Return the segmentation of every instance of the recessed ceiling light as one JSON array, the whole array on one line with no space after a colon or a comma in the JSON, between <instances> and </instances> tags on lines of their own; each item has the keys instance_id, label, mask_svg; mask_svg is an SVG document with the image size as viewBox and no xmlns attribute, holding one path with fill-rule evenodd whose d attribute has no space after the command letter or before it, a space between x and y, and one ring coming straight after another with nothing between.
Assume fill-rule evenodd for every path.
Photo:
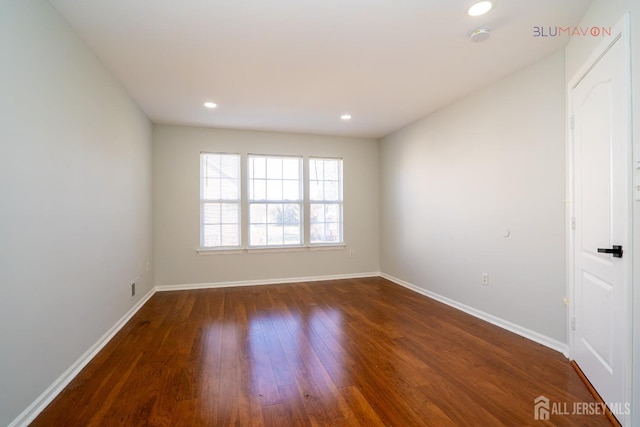
<instances>
[{"instance_id":1,"label":"recessed ceiling light","mask_svg":"<svg viewBox=\"0 0 640 427\"><path fill-rule=\"evenodd\" d=\"M340 120L346 121L351 120L352 116L349 114L343 114L340 118L342 119Z\"/></svg>"},{"instance_id":2,"label":"recessed ceiling light","mask_svg":"<svg viewBox=\"0 0 640 427\"><path fill-rule=\"evenodd\" d=\"M490 11L492 7L492 3L489 1L480 1L471 6L468 10L468 15L473 16L480 16L485 14Z\"/></svg>"},{"instance_id":3,"label":"recessed ceiling light","mask_svg":"<svg viewBox=\"0 0 640 427\"><path fill-rule=\"evenodd\" d=\"M212 109L217 107L217 104L216 104L212 102L205 102L203 105L207 108Z\"/></svg>"}]
</instances>

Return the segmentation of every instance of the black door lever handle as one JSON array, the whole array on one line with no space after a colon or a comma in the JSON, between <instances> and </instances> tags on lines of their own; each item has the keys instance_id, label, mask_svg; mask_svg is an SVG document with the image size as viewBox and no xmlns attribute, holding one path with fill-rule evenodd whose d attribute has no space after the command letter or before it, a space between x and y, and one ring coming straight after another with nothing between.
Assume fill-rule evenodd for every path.
<instances>
[{"instance_id":1,"label":"black door lever handle","mask_svg":"<svg viewBox=\"0 0 640 427\"><path fill-rule=\"evenodd\" d=\"M613 245L611 249L603 248L598 248L597 251L599 253L605 253L612 254L614 258L615 257L618 258L622 258L623 252L622 246L614 245Z\"/></svg>"}]
</instances>

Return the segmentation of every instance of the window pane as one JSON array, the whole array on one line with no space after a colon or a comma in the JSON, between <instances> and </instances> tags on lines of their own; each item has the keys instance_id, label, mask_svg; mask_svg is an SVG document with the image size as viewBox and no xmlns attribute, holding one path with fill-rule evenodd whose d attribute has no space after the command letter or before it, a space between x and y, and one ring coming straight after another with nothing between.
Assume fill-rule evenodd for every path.
<instances>
[{"instance_id":1,"label":"window pane","mask_svg":"<svg viewBox=\"0 0 640 427\"><path fill-rule=\"evenodd\" d=\"M220 167L221 160L221 156L216 155L204 154L204 168L203 175L206 177L218 178L222 175L220 175L221 165Z\"/></svg>"},{"instance_id":2,"label":"window pane","mask_svg":"<svg viewBox=\"0 0 640 427\"><path fill-rule=\"evenodd\" d=\"M324 162L321 160L317 160L311 159L309 163L310 165L310 172L309 170L310 179L315 180L323 180L324 178L324 170L323 166Z\"/></svg>"},{"instance_id":3,"label":"window pane","mask_svg":"<svg viewBox=\"0 0 640 427\"><path fill-rule=\"evenodd\" d=\"M220 157L219 169L220 167L220 174L216 176L231 178L235 179L239 178L239 159L237 155L224 155Z\"/></svg>"},{"instance_id":4,"label":"window pane","mask_svg":"<svg viewBox=\"0 0 640 427\"><path fill-rule=\"evenodd\" d=\"M284 211L283 218L283 223L290 225L300 225L300 208L299 204L285 204L283 210Z\"/></svg>"},{"instance_id":5,"label":"window pane","mask_svg":"<svg viewBox=\"0 0 640 427\"><path fill-rule=\"evenodd\" d=\"M237 179L226 179L222 178L220 184L221 188L219 194L216 198L220 198L224 200L235 200L239 199L239 183Z\"/></svg>"},{"instance_id":6,"label":"window pane","mask_svg":"<svg viewBox=\"0 0 640 427\"><path fill-rule=\"evenodd\" d=\"M324 204L311 204L310 207L310 221L312 224L315 223L324 223Z\"/></svg>"},{"instance_id":7,"label":"window pane","mask_svg":"<svg viewBox=\"0 0 640 427\"><path fill-rule=\"evenodd\" d=\"M282 205L278 204L269 204L267 208L267 222L271 224L281 224L283 221L283 210Z\"/></svg>"},{"instance_id":8,"label":"window pane","mask_svg":"<svg viewBox=\"0 0 640 427\"><path fill-rule=\"evenodd\" d=\"M202 183L203 187L202 188L202 198L212 200L220 199L220 182L219 178L204 178Z\"/></svg>"},{"instance_id":9,"label":"window pane","mask_svg":"<svg viewBox=\"0 0 640 427\"><path fill-rule=\"evenodd\" d=\"M335 223L328 223L326 229L325 240L328 242L334 242L341 241L341 238L339 230L339 224Z\"/></svg>"},{"instance_id":10,"label":"window pane","mask_svg":"<svg viewBox=\"0 0 640 427\"><path fill-rule=\"evenodd\" d=\"M250 245L255 246L265 246L267 243L266 237L267 235L267 228L266 224L252 224L250 227Z\"/></svg>"},{"instance_id":11,"label":"window pane","mask_svg":"<svg viewBox=\"0 0 640 427\"><path fill-rule=\"evenodd\" d=\"M301 244L301 237L300 230L301 230L300 226L284 226L284 244Z\"/></svg>"},{"instance_id":12,"label":"window pane","mask_svg":"<svg viewBox=\"0 0 640 427\"><path fill-rule=\"evenodd\" d=\"M325 181L324 186L324 200L330 201L339 200L339 195L338 182L334 181Z\"/></svg>"},{"instance_id":13,"label":"window pane","mask_svg":"<svg viewBox=\"0 0 640 427\"><path fill-rule=\"evenodd\" d=\"M234 203L223 203L220 208L221 212L221 217L220 222L223 224L239 224L239 208L238 204Z\"/></svg>"},{"instance_id":14,"label":"window pane","mask_svg":"<svg viewBox=\"0 0 640 427\"><path fill-rule=\"evenodd\" d=\"M239 196L239 156L226 154L202 154L202 180L201 184L202 190L202 198L209 200L219 200L223 199L230 200L237 200Z\"/></svg>"},{"instance_id":15,"label":"window pane","mask_svg":"<svg viewBox=\"0 0 640 427\"><path fill-rule=\"evenodd\" d=\"M272 179L282 179L282 164L283 162L281 158L275 158L271 157L267 159L267 178Z\"/></svg>"},{"instance_id":16,"label":"window pane","mask_svg":"<svg viewBox=\"0 0 640 427\"><path fill-rule=\"evenodd\" d=\"M318 243L323 241L324 239L324 225L325 224L322 223L318 224L311 224L310 227L310 237L311 243Z\"/></svg>"},{"instance_id":17,"label":"window pane","mask_svg":"<svg viewBox=\"0 0 640 427\"><path fill-rule=\"evenodd\" d=\"M325 221L328 222L339 222L340 218L340 209L339 205L335 204L327 204L324 209L325 213Z\"/></svg>"},{"instance_id":18,"label":"window pane","mask_svg":"<svg viewBox=\"0 0 640 427\"><path fill-rule=\"evenodd\" d=\"M226 224L221 226L221 246L240 246L239 235L239 226L236 224Z\"/></svg>"},{"instance_id":19,"label":"window pane","mask_svg":"<svg viewBox=\"0 0 640 427\"><path fill-rule=\"evenodd\" d=\"M250 204L250 216L252 224L263 224L267 222L267 204Z\"/></svg>"},{"instance_id":20,"label":"window pane","mask_svg":"<svg viewBox=\"0 0 640 427\"><path fill-rule=\"evenodd\" d=\"M221 242L220 229L219 225L204 225L204 239L203 246L208 247L221 246Z\"/></svg>"},{"instance_id":21,"label":"window pane","mask_svg":"<svg viewBox=\"0 0 640 427\"><path fill-rule=\"evenodd\" d=\"M322 181L317 181L313 180L315 181L310 181L310 189L309 187L310 195L310 200L323 200L324 198L323 183Z\"/></svg>"},{"instance_id":22,"label":"window pane","mask_svg":"<svg viewBox=\"0 0 640 427\"><path fill-rule=\"evenodd\" d=\"M262 179L266 178L266 158L261 158L249 157L249 179L256 178L262 178Z\"/></svg>"},{"instance_id":23,"label":"window pane","mask_svg":"<svg viewBox=\"0 0 640 427\"><path fill-rule=\"evenodd\" d=\"M208 200L237 200L239 197L239 155L213 154L202 154L202 180L201 184L202 192L202 198Z\"/></svg>"},{"instance_id":24,"label":"window pane","mask_svg":"<svg viewBox=\"0 0 640 427\"><path fill-rule=\"evenodd\" d=\"M295 180L287 180L283 182L283 200L300 200L300 188L299 181Z\"/></svg>"},{"instance_id":25,"label":"window pane","mask_svg":"<svg viewBox=\"0 0 640 427\"><path fill-rule=\"evenodd\" d=\"M332 243L341 242L342 238L340 234L340 223L326 223L324 224L315 224L311 225L311 232L310 236L311 240L311 243Z\"/></svg>"},{"instance_id":26,"label":"window pane","mask_svg":"<svg viewBox=\"0 0 640 427\"><path fill-rule=\"evenodd\" d=\"M202 245L205 247L228 246L240 246L239 221L239 205L236 203L205 203L203 209L203 240Z\"/></svg>"},{"instance_id":27,"label":"window pane","mask_svg":"<svg viewBox=\"0 0 640 427\"><path fill-rule=\"evenodd\" d=\"M284 234L283 236L284 227L281 225L268 225L267 232L267 245L284 245Z\"/></svg>"},{"instance_id":28,"label":"window pane","mask_svg":"<svg viewBox=\"0 0 640 427\"><path fill-rule=\"evenodd\" d=\"M266 200L273 201L278 201L282 200L282 180L268 180L267 183L267 195Z\"/></svg>"},{"instance_id":29,"label":"window pane","mask_svg":"<svg viewBox=\"0 0 640 427\"><path fill-rule=\"evenodd\" d=\"M215 224L219 223L220 219L220 203L205 203L203 211L203 222L206 224Z\"/></svg>"},{"instance_id":30,"label":"window pane","mask_svg":"<svg viewBox=\"0 0 640 427\"><path fill-rule=\"evenodd\" d=\"M300 173L300 160L297 158L287 158L283 160L283 173L282 177L285 179L295 179L295 180L299 179Z\"/></svg>"},{"instance_id":31,"label":"window pane","mask_svg":"<svg viewBox=\"0 0 640 427\"><path fill-rule=\"evenodd\" d=\"M328 180L339 181L339 168L340 160L324 160L324 179Z\"/></svg>"},{"instance_id":32,"label":"window pane","mask_svg":"<svg viewBox=\"0 0 640 427\"><path fill-rule=\"evenodd\" d=\"M266 192L266 185L267 181L262 179L258 179L251 181L250 188L250 200L266 200L267 197Z\"/></svg>"}]
</instances>

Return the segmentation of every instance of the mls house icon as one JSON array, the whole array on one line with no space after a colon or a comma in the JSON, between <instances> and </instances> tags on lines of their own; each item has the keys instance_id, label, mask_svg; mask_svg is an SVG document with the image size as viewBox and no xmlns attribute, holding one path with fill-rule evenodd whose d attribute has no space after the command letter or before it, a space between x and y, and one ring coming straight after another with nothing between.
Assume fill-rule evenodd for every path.
<instances>
[{"instance_id":1,"label":"mls house icon","mask_svg":"<svg viewBox=\"0 0 640 427\"><path fill-rule=\"evenodd\" d=\"M550 410L549 399L542 395L534 399L534 420L549 420Z\"/></svg>"}]
</instances>

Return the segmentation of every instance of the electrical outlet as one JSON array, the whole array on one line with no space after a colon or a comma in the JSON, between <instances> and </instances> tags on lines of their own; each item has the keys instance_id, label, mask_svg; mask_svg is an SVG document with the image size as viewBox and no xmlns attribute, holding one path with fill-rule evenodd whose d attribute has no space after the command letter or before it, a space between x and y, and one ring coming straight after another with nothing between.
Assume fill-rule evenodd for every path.
<instances>
[{"instance_id":1,"label":"electrical outlet","mask_svg":"<svg viewBox=\"0 0 640 427\"><path fill-rule=\"evenodd\" d=\"M135 297L136 291L136 284L134 281L130 286L130 297L133 299Z\"/></svg>"},{"instance_id":2,"label":"electrical outlet","mask_svg":"<svg viewBox=\"0 0 640 427\"><path fill-rule=\"evenodd\" d=\"M488 273L482 273L481 283L484 285L488 285L489 283L489 277Z\"/></svg>"},{"instance_id":3,"label":"electrical outlet","mask_svg":"<svg viewBox=\"0 0 640 427\"><path fill-rule=\"evenodd\" d=\"M354 251L353 249L349 251L349 256L350 258L354 258L355 256L355 249Z\"/></svg>"}]
</instances>

